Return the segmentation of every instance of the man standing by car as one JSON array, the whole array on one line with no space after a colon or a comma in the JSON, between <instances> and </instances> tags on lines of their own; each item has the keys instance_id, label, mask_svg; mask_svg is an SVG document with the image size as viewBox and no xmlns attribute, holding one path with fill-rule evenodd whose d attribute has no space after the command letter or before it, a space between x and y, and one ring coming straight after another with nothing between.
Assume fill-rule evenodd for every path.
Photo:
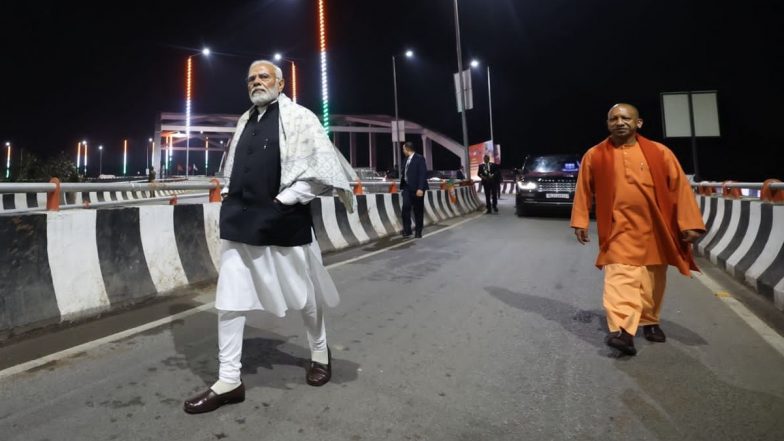
<instances>
[{"instance_id":1,"label":"man standing by car","mask_svg":"<svg viewBox=\"0 0 784 441\"><path fill-rule=\"evenodd\" d=\"M705 233L705 227L691 187L675 155L664 145L647 139L637 133L643 123L636 108L629 104L615 104L608 113L607 126L611 136L587 151L581 163L570 223L580 244L588 242L589 213L592 199L596 201L595 211L599 240L599 253L595 264L604 270L604 285L603 302L610 332L605 343L627 355L636 355L633 338L640 324L647 341L664 342L666 338L659 325L659 317L665 288L667 266L672 265L688 277L691 270L698 270L691 255L691 243Z\"/></svg>"},{"instance_id":2,"label":"man standing by car","mask_svg":"<svg viewBox=\"0 0 784 441\"><path fill-rule=\"evenodd\" d=\"M478 175L481 179L486 201L486 215L491 213L494 211L498 213L497 204L499 185L499 179L500 175L496 164L490 162L490 155L485 155L483 159L484 162L479 166Z\"/></svg>"},{"instance_id":3,"label":"man standing by car","mask_svg":"<svg viewBox=\"0 0 784 441\"><path fill-rule=\"evenodd\" d=\"M401 179L400 186L402 193L403 203L402 205L403 237L409 237L412 235L411 222L411 213L412 207L414 212L415 230L415 238L422 238L424 210L424 198L425 192L429 187L427 181L427 166L424 157L416 153L412 143L407 141L403 145L403 153L407 158Z\"/></svg>"}]
</instances>

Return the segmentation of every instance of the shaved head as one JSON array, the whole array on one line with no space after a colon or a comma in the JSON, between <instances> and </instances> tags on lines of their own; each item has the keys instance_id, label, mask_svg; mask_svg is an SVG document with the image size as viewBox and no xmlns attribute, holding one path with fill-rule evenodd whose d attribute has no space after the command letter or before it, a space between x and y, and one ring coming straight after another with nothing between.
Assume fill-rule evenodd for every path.
<instances>
[{"instance_id":1,"label":"shaved head","mask_svg":"<svg viewBox=\"0 0 784 441\"><path fill-rule=\"evenodd\" d=\"M633 105L626 103L618 103L614 105L613 105L609 111L608 110L608 115L611 114L614 109L621 107L626 108L631 114L634 118L639 118L639 112L637 108Z\"/></svg>"}]
</instances>

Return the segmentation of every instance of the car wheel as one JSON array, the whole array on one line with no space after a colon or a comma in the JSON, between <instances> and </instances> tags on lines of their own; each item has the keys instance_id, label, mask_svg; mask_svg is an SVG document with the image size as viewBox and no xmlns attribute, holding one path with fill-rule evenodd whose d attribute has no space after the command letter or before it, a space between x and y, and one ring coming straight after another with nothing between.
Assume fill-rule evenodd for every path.
<instances>
[{"instance_id":1,"label":"car wheel","mask_svg":"<svg viewBox=\"0 0 784 441\"><path fill-rule=\"evenodd\" d=\"M519 217L523 217L527 215L529 211L525 208L524 204L516 204L516 215Z\"/></svg>"}]
</instances>

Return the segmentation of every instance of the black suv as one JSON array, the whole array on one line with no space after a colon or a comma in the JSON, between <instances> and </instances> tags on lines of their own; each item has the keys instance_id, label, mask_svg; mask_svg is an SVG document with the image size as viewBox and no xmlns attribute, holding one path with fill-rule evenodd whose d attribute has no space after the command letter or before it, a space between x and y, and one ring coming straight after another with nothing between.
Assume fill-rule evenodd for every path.
<instances>
[{"instance_id":1,"label":"black suv","mask_svg":"<svg viewBox=\"0 0 784 441\"><path fill-rule=\"evenodd\" d=\"M516 214L520 217L530 213L532 207L550 207L571 208L573 202L580 161L580 157L573 154L556 154L552 155L527 155L516 183Z\"/></svg>"}]
</instances>

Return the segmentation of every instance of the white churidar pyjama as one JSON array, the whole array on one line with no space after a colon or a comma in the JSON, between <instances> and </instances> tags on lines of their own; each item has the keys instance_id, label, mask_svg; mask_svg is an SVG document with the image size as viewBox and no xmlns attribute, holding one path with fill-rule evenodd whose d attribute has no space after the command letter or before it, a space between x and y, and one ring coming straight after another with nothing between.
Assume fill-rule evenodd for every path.
<instances>
[{"instance_id":1,"label":"white churidar pyjama","mask_svg":"<svg viewBox=\"0 0 784 441\"><path fill-rule=\"evenodd\" d=\"M217 286L215 306L218 311L219 369L219 379L227 383L238 383L240 379L242 344L247 311L264 310L283 318L289 308L301 310L312 354L313 360L327 360L326 334L323 309L324 305L332 307L339 303L339 295L332 279L323 264L317 240L314 235L311 244L292 247L268 246L257 246L222 240L219 277ZM314 198L319 189L305 181L297 181L293 186L286 189L276 198L285 204L306 203Z\"/></svg>"}]
</instances>

